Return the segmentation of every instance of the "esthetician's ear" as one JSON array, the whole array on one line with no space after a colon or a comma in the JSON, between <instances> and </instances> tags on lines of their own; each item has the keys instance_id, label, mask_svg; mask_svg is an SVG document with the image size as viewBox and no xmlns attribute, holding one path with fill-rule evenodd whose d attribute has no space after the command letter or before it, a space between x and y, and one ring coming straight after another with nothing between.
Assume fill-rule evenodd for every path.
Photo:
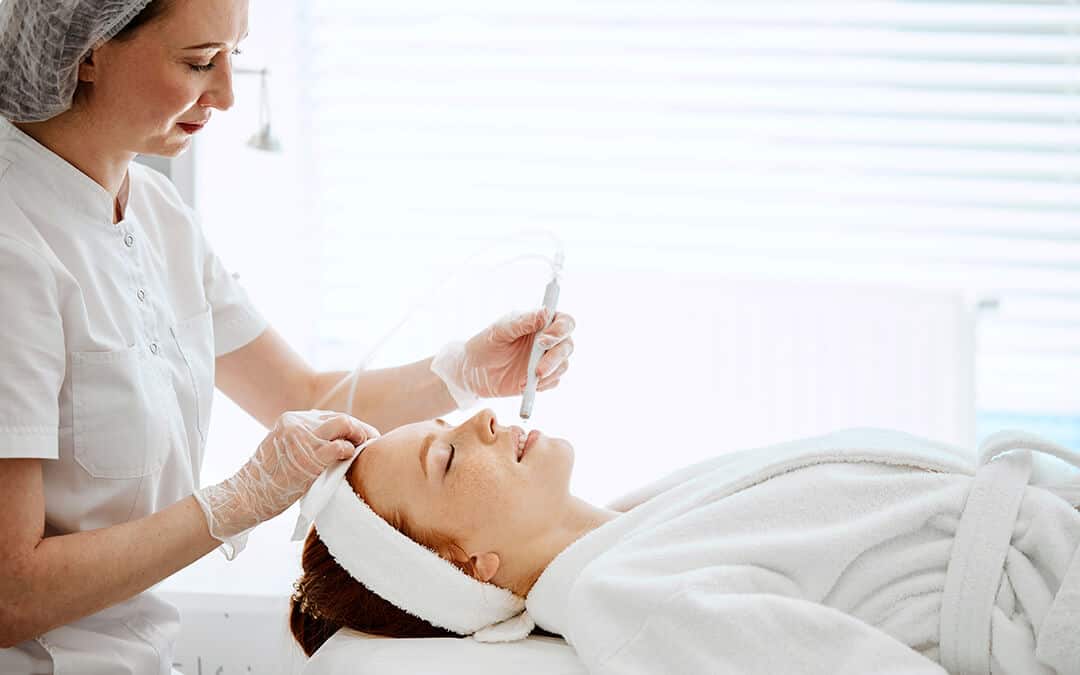
<instances>
[{"instance_id":1,"label":"esthetician's ear","mask_svg":"<svg viewBox=\"0 0 1080 675\"><path fill-rule=\"evenodd\" d=\"M78 82L94 82L96 78L95 58L96 50L93 50L87 54L79 65L78 72Z\"/></svg>"},{"instance_id":2,"label":"esthetician's ear","mask_svg":"<svg viewBox=\"0 0 1080 675\"><path fill-rule=\"evenodd\" d=\"M494 577L498 570L500 563L499 555L489 552L471 558L480 581L488 582Z\"/></svg>"}]
</instances>

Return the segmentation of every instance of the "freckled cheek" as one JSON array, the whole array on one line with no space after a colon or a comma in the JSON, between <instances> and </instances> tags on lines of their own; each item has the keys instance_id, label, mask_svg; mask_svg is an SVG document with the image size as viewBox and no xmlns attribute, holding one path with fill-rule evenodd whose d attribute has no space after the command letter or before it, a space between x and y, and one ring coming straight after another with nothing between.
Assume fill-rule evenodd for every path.
<instances>
[{"instance_id":1,"label":"freckled cheek","mask_svg":"<svg viewBox=\"0 0 1080 675\"><path fill-rule=\"evenodd\" d=\"M455 519L466 527L480 527L498 519L515 507L514 495L514 487L507 476L501 476L489 466L461 476L458 484L454 486L454 505Z\"/></svg>"}]
</instances>

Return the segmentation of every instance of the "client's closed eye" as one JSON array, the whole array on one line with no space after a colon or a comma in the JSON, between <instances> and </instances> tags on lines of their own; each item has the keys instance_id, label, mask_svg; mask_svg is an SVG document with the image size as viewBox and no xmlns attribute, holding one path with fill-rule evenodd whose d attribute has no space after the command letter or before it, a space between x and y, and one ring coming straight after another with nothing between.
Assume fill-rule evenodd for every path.
<instances>
[{"instance_id":1,"label":"client's closed eye","mask_svg":"<svg viewBox=\"0 0 1080 675\"><path fill-rule=\"evenodd\" d=\"M449 444L450 450L448 459L445 470L447 472L449 472L451 466L454 458L455 452L455 448L453 444Z\"/></svg>"}]
</instances>

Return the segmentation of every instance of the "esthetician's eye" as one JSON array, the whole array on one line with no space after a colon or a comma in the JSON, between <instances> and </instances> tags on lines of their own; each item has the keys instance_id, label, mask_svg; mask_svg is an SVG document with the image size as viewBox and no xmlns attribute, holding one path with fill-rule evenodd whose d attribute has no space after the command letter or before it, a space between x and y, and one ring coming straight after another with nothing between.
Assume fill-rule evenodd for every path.
<instances>
[{"instance_id":1,"label":"esthetician's eye","mask_svg":"<svg viewBox=\"0 0 1080 675\"><path fill-rule=\"evenodd\" d=\"M450 443L450 451L448 461L446 465L445 471L448 472L453 461L455 450L454 445Z\"/></svg>"},{"instance_id":2,"label":"esthetician's eye","mask_svg":"<svg viewBox=\"0 0 1080 675\"><path fill-rule=\"evenodd\" d=\"M212 60L204 64L188 64L191 69L198 72L207 72L216 68L214 63ZM238 56L242 54L242 51L238 49L234 49L230 54L232 56Z\"/></svg>"}]
</instances>

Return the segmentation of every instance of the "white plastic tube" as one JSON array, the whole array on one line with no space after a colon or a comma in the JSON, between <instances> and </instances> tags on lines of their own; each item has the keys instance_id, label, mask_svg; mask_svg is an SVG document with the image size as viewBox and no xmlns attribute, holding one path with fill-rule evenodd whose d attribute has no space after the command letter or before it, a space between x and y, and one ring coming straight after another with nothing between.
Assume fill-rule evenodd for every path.
<instances>
[{"instance_id":1,"label":"white plastic tube","mask_svg":"<svg viewBox=\"0 0 1080 675\"><path fill-rule=\"evenodd\" d=\"M449 279L442 279L416 299L396 324L379 339L355 368L325 394L315 407L321 409L344 387L348 387L345 410L349 412L353 410L359 376L375 358L382 348L418 310L450 296L448 292L461 277L473 276L486 269L494 269L514 264L526 260L540 260L550 265L555 276L552 283L560 276L564 261L564 251L562 241L550 231L524 231L511 236L501 238L470 256L459 269L463 270ZM514 242L524 242L538 237L548 239L554 246L554 257L533 252L517 255L494 264L480 264L480 260L499 244ZM557 303L558 287L556 282L555 300ZM529 372L536 370L534 362ZM529 411L533 407L530 400Z\"/></svg>"}]
</instances>

